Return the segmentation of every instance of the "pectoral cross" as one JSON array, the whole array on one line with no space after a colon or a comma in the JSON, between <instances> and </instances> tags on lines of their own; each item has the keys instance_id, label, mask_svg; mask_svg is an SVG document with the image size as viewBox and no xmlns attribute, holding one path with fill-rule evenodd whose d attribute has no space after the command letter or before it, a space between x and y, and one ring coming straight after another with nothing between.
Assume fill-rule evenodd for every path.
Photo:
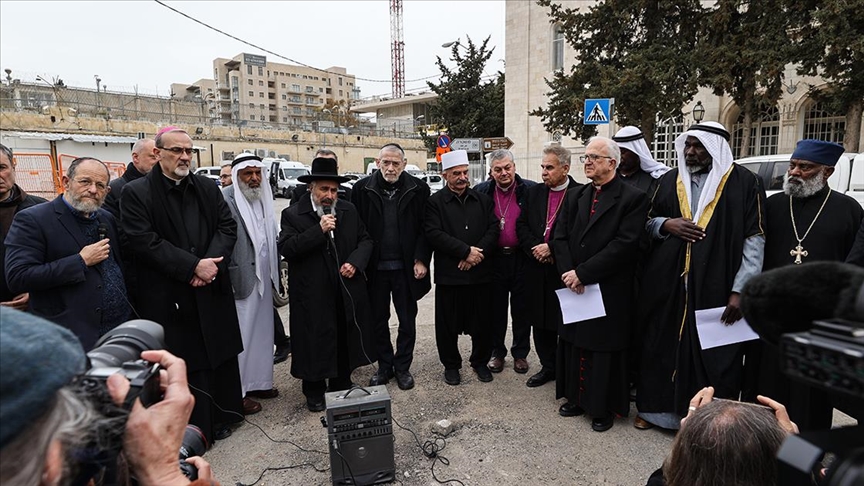
<instances>
[{"instance_id":1,"label":"pectoral cross","mask_svg":"<svg viewBox=\"0 0 864 486\"><path fill-rule=\"evenodd\" d=\"M502 232L505 228L505 221L506 223L505 217L502 216L500 219L500 225L499 223L500 229Z\"/></svg>"},{"instance_id":2,"label":"pectoral cross","mask_svg":"<svg viewBox=\"0 0 864 486\"><path fill-rule=\"evenodd\" d=\"M795 264L802 264L802 257L808 256L808 251L804 250L800 243L792 250L790 250L790 255L796 257L794 263Z\"/></svg>"}]
</instances>

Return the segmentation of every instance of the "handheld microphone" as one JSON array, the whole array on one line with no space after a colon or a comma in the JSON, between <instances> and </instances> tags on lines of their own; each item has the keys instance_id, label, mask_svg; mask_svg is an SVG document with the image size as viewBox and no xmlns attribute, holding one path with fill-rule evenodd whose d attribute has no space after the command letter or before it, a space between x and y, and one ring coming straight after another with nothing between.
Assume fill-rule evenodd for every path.
<instances>
[{"instance_id":1,"label":"handheld microphone","mask_svg":"<svg viewBox=\"0 0 864 486\"><path fill-rule=\"evenodd\" d=\"M103 223L99 223L97 231L98 231L98 237L99 241L103 240L103 239L107 238L108 230L107 226Z\"/></svg>"},{"instance_id":2,"label":"handheld microphone","mask_svg":"<svg viewBox=\"0 0 864 486\"><path fill-rule=\"evenodd\" d=\"M324 215L328 215L332 213L332 206L323 206L322 208ZM334 240L334 232L335 231L331 230L327 233L329 234L331 240Z\"/></svg>"}]
</instances>

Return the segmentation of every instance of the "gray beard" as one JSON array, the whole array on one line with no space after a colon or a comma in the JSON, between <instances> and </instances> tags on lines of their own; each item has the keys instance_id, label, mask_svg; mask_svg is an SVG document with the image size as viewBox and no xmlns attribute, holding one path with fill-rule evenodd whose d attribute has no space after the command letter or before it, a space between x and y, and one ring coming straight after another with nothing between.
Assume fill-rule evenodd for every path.
<instances>
[{"instance_id":1,"label":"gray beard","mask_svg":"<svg viewBox=\"0 0 864 486\"><path fill-rule=\"evenodd\" d=\"M76 210L83 213L87 214L91 214L95 212L99 209L100 206L101 205L91 200L87 200L75 198L75 197L70 195L67 202Z\"/></svg>"},{"instance_id":2,"label":"gray beard","mask_svg":"<svg viewBox=\"0 0 864 486\"><path fill-rule=\"evenodd\" d=\"M260 200L261 196L261 188L251 188L247 185L242 182L238 184L241 192L248 201L256 201Z\"/></svg>"},{"instance_id":3,"label":"gray beard","mask_svg":"<svg viewBox=\"0 0 864 486\"><path fill-rule=\"evenodd\" d=\"M821 172L808 179L795 178L801 181L801 184L791 183L788 172L784 175L783 190L785 194L793 198L806 198L812 196L824 188L826 183L823 179Z\"/></svg>"}]
</instances>

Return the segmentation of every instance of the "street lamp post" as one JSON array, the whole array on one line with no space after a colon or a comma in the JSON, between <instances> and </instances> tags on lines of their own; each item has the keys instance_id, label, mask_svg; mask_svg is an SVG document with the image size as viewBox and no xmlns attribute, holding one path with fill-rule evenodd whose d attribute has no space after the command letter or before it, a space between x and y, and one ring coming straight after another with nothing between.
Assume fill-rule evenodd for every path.
<instances>
[{"instance_id":1,"label":"street lamp post","mask_svg":"<svg viewBox=\"0 0 864 486\"><path fill-rule=\"evenodd\" d=\"M102 80L101 79L98 74L96 75L94 75L94 76L96 83L97 88L96 95L96 104L97 112L99 111L101 107L100 98L100 84Z\"/></svg>"},{"instance_id":2,"label":"street lamp post","mask_svg":"<svg viewBox=\"0 0 864 486\"><path fill-rule=\"evenodd\" d=\"M698 124L704 119L705 109L702 105L701 101L697 101L697 104L693 107L692 113L694 121Z\"/></svg>"}]
</instances>

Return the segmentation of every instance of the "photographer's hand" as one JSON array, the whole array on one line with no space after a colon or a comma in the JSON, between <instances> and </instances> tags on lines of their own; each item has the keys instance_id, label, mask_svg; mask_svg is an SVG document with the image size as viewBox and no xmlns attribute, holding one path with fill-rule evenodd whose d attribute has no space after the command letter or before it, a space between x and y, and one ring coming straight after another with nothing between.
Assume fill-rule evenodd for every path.
<instances>
[{"instance_id":1,"label":"photographer's hand","mask_svg":"<svg viewBox=\"0 0 864 486\"><path fill-rule=\"evenodd\" d=\"M194 405L194 398L189 390L186 375L186 366L183 360L164 350L141 352L141 358L154 363L160 363L165 370L160 379L163 389L164 396L163 400L146 408L142 406L140 399L136 399L127 421L124 439L124 454L141 486L158 485L184 485L190 482L182 473L178 465L178 455L187 423ZM115 402L122 403L130 387L128 380L119 375L111 375L107 381L108 389Z\"/></svg>"},{"instance_id":2,"label":"photographer's hand","mask_svg":"<svg viewBox=\"0 0 864 486\"><path fill-rule=\"evenodd\" d=\"M210 464L206 460L199 456L193 456L185 459L186 462L196 467L199 480L215 481L215 477L212 473L212 470Z\"/></svg>"},{"instance_id":3,"label":"photographer's hand","mask_svg":"<svg viewBox=\"0 0 864 486\"><path fill-rule=\"evenodd\" d=\"M770 398L760 395L757 396L757 401L771 408L775 413L775 415L781 428L791 434L798 434L799 432L798 426L793 422L792 422L784 405Z\"/></svg>"}]
</instances>

